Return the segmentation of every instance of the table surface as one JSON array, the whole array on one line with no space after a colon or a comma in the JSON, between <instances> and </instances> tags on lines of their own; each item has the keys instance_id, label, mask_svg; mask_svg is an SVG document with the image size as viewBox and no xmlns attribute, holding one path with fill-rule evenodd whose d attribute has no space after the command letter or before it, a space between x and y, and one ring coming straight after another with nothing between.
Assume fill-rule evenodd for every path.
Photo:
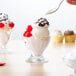
<instances>
[{"instance_id":1,"label":"table surface","mask_svg":"<svg viewBox=\"0 0 76 76\"><path fill-rule=\"evenodd\" d=\"M0 66L0 76L69 76L72 72L73 74L73 69L69 68L71 67L66 66L66 65L63 60L64 55L68 53L69 52L74 51L76 46L75 44L64 44L66 45L61 44L55 45L50 42L47 48L44 52L44 54L43 54L46 59L48 59L48 62L46 63L28 63L25 61L30 55L30 50L29 52L25 46L24 42L21 40L13 40L8 42L7 47L8 51L5 51L8 53L2 54L4 57L4 59L2 59L5 63L6 61L6 65L4 66Z\"/></svg>"}]
</instances>

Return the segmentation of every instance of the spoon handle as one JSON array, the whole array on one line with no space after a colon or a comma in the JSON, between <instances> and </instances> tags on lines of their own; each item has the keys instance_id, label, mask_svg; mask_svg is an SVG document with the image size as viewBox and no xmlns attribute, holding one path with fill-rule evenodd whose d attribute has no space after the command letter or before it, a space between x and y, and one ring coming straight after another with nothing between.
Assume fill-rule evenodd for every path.
<instances>
[{"instance_id":1,"label":"spoon handle","mask_svg":"<svg viewBox=\"0 0 76 76\"><path fill-rule=\"evenodd\" d=\"M64 0L61 0L61 1L58 6L57 8L52 9L45 14L48 15L56 12L60 7Z\"/></svg>"}]
</instances>

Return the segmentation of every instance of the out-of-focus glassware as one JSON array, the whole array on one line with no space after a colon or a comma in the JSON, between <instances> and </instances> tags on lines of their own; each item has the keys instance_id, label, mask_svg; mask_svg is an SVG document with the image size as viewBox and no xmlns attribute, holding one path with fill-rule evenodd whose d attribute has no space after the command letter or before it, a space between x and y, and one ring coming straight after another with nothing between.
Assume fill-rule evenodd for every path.
<instances>
[{"instance_id":1,"label":"out-of-focus glassware","mask_svg":"<svg viewBox=\"0 0 76 76\"><path fill-rule=\"evenodd\" d=\"M10 35L14 26L14 23L9 20L8 15L4 13L0 13L0 53L5 53L6 51L6 46L10 37Z\"/></svg>"},{"instance_id":2,"label":"out-of-focus glassware","mask_svg":"<svg viewBox=\"0 0 76 76\"><path fill-rule=\"evenodd\" d=\"M0 35L0 53L5 51L6 50L6 46L8 41L10 37L10 36L11 35L6 32L2 32L1 30Z\"/></svg>"},{"instance_id":3,"label":"out-of-focus glassware","mask_svg":"<svg viewBox=\"0 0 76 76\"><path fill-rule=\"evenodd\" d=\"M67 54L63 57L63 61L64 61L66 65L74 70L74 73L69 76L76 76L76 51L72 51L74 52L71 52Z\"/></svg>"}]
</instances>

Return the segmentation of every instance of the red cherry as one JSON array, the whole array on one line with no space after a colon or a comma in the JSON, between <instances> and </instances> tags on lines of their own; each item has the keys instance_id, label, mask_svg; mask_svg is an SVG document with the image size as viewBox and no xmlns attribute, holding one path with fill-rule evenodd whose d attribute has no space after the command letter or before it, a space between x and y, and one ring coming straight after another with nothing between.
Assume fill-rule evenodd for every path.
<instances>
[{"instance_id":1,"label":"red cherry","mask_svg":"<svg viewBox=\"0 0 76 76\"><path fill-rule=\"evenodd\" d=\"M23 35L25 37L27 32L26 30Z\"/></svg>"},{"instance_id":2,"label":"red cherry","mask_svg":"<svg viewBox=\"0 0 76 76\"><path fill-rule=\"evenodd\" d=\"M29 32L31 32L33 28L31 27L33 26L29 25L28 26L26 30Z\"/></svg>"},{"instance_id":3,"label":"red cherry","mask_svg":"<svg viewBox=\"0 0 76 76\"><path fill-rule=\"evenodd\" d=\"M11 26L11 30L14 26L14 23L12 22L10 22L9 25L10 28Z\"/></svg>"},{"instance_id":4,"label":"red cherry","mask_svg":"<svg viewBox=\"0 0 76 76\"><path fill-rule=\"evenodd\" d=\"M26 35L26 37L31 37L33 35L29 32L27 32Z\"/></svg>"},{"instance_id":5,"label":"red cherry","mask_svg":"<svg viewBox=\"0 0 76 76\"><path fill-rule=\"evenodd\" d=\"M2 23L0 23L0 28L3 28L5 25Z\"/></svg>"},{"instance_id":6,"label":"red cherry","mask_svg":"<svg viewBox=\"0 0 76 76\"><path fill-rule=\"evenodd\" d=\"M0 66L2 66L6 64L7 63L0 63Z\"/></svg>"},{"instance_id":7,"label":"red cherry","mask_svg":"<svg viewBox=\"0 0 76 76\"><path fill-rule=\"evenodd\" d=\"M76 0L66 0L69 4L76 5Z\"/></svg>"},{"instance_id":8,"label":"red cherry","mask_svg":"<svg viewBox=\"0 0 76 76\"><path fill-rule=\"evenodd\" d=\"M33 35L31 33L26 31L23 35L25 37L31 37Z\"/></svg>"}]
</instances>

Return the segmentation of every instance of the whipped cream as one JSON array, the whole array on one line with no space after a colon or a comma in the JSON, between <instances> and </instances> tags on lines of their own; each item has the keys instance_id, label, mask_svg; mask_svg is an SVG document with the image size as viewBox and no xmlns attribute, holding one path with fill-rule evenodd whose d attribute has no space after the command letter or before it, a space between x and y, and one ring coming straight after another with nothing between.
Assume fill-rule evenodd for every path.
<instances>
[{"instance_id":1,"label":"whipped cream","mask_svg":"<svg viewBox=\"0 0 76 76\"><path fill-rule=\"evenodd\" d=\"M33 27L32 34L34 37L42 40L48 40L49 38L49 31L47 26L43 27L38 26L34 25Z\"/></svg>"},{"instance_id":2,"label":"whipped cream","mask_svg":"<svg viewBox=\"0 0 76 76\"><path fill-rule=\"evenodd\" d=\"M53 31L52 35L55 36L62 36L62 32L60 30L56 30L54 31Z\"/></svg>"}]
</instances>

